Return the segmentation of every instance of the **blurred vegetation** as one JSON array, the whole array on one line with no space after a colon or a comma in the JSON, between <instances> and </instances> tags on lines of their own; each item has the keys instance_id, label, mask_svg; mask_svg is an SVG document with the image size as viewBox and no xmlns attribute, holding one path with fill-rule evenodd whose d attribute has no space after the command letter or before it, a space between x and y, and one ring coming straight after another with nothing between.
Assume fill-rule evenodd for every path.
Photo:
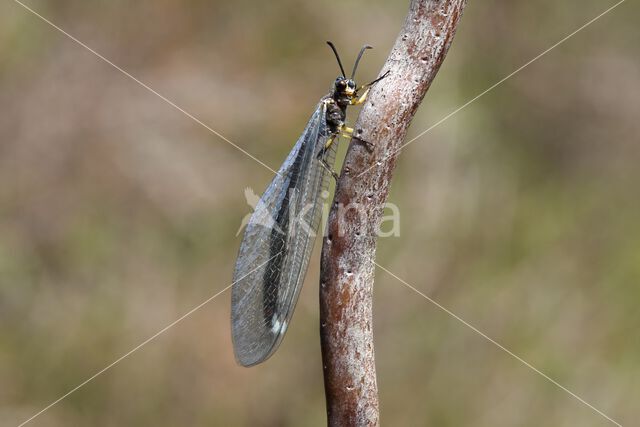
<instances>
[{"instance_id":1,"label":"blurred vegetation","mask_svg":"<svg viewBox=\"0 0 640 427\"><path fill-rule=\"evenodd\" d=\"M260 192L272 174L15 3L0 4L0 385L0 425L17 425L228 284L239 241L235 231L249 208L243 199L245 186ZM412 144L401 157L390 199L402 209L401 237L381 240L378 261L626 426L638 418L640 371L640 207L639 200L640 68L637 2L627 2ZM377 47L362 62L360 80L376 75L405 15L407 2L331 2L104 1L29 1L34 9L274 168L283 160L315 105L334 79L338 68L323 41L333 39L348 63L364 42ZM286 340L271 361L249 370L235 366L229 334L229 293L222 295L33 421L32 426L323 425L325 420L317 319L317 254ZM375 325L382 422L386 425L484 426L603 426L604 419L381 271L376 282ZM411 138L610 6L613 1L517 2L471 0L449 55L414 122Z\"/></svg>"}]
</instances>

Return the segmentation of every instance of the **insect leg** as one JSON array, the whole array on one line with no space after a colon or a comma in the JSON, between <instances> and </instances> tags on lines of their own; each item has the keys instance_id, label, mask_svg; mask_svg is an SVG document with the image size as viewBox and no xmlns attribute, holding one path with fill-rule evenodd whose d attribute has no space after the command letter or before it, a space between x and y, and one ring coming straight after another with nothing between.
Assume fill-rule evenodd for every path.
<instances>
[{"instance_id":1,"label":"insect leg","mask_svg":"<svg viewBox=\"0 0 640 427\"><path fill-rule=\"evenodd\" d=\"M350 128L346 126L343 126L340 132L344 136L349 138L353 138L353 128ZM356 138L356 140L364 144L368 151L371 152L373 151L373 144L360 138Z\"/></svg>"},{"instance_id":2,"label":"insect leg","mask_svg":"<svg viewBox=\"0 0 640 427\"><path fill-rule=\"evenodd\" d=\"M332 135L327 141L322 149L317 153L317 158L323 168L327 170L333 177L337 181L339 176L331 167L326 161L325 158L326 154L331 146L334 142L337 136L338 135Z\"/></svg>"},{"instance_id":3,"label":"insect leg","mask_svg":"<svg viewBox=\"0 0 640 427\"><path fill-rule=\"evenodd\" d=\"M359 105L363 103L365 101L370 89L367 87L366 91L360 97L356 99L352 99L350 102L350 105ZM362 86L361 89L365 87L367 86Z\"/></svg>"},{"instance_id":4,"label":"insect leg","mask_svg":"<svg viewBox=\"0 0 640 427\"><path fill-rule=\"evenodd\" d=\"M338 180L339 176L326 162L324 158L320 158L319 161L323 168L325 168L332 176L336 181Z\"/></svg>"},{"instance_id":5,"label":"insect leg","mask_svg":"<svg viewBox=\"0 0 640 427\"><path fill-rule=\"evenodd\" d=\"M383 79L387 77L390 72L388 69L381 77L380 77L369 83L364 85L357 89L356 93L357 92L361 90L366 88L366 91L357 99L350 102L351 105L357 105L361 104L365 101L368 94L371 86Z\"/></svg>"},{"instance_id":6,"label":"insect leg","mask_svg":"<svg viewBox=\"0 0 640 427\"><path fill-rule=\"evenodd\" d=\"M352 138L354 129L346 126L343 126L341 130L342 137L343 136L348 138Z\"/></svg>"}]
</instances>

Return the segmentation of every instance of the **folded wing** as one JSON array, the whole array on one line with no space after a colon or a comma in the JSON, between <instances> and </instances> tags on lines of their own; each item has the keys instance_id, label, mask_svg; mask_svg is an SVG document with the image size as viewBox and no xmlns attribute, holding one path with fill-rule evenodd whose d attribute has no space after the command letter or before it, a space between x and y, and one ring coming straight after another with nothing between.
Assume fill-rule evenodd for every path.
<instances>
[{"instance_id":1,"label":"folded wing","mask_svg":"<svg viewBox=\"0 0 640 427\"><path fill-rule=\"evenodd\" d=\"M329 181L328 174L317 159L317 154L331 135L326 123L326 105L321 100L302 134L278 172L262 195L247 225L236 263L232 293L232 336L236 358L241 365L249 366L262 362L275 352L283 337L294 310L305 275L321 217L322 192L328 188ZM333 144L326 163L333 164L337 144Z\"/></svg>"}]
</instances>

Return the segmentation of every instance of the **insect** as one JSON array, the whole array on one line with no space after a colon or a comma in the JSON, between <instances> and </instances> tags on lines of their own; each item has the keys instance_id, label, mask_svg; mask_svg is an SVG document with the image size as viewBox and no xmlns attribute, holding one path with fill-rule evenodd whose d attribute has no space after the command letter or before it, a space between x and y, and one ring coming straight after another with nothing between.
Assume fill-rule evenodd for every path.
<instances>
[{"instance_id":1,"label":"insect","mask_svg":"<svg viewBox=\"0 0 640 427\"><path fill-rule=\"evenodd\" d=\"M275 352L283 338L290 320L302 286L321 217L321 194L328 188L330 175L337 179L338 175L332 168L335 160L336 141L339 135L350 137L354 131L345 125L346 107L363 103L372 85L386 77L387 73L368 84L358 87L353 79L362 55L370 46L363 46L356 59L351 76L347 78L337 50L331 42L327 42L333 51L341 72L333 84L330 92L320 100L302 134L262 196L246 226L235 267L232 291L231 320L233 347L238 364L250 366L263 362Z\"/></svg>"}]
</instances>

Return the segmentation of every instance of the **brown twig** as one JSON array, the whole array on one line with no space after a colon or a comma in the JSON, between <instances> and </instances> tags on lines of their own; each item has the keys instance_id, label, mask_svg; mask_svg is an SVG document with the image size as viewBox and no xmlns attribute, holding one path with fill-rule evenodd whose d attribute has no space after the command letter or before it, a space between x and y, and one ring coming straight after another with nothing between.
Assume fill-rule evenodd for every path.
<instances>
[{"instance_id":1,"label":"brown twig","mask_svg":"<svg viewBox=\"0 0 640 427\"><path fill-rule=\"evenodd\" d=\"M321 268L320 305L322 354L329 426L374 426L379 424L379 414L372 329L372 297L377 230L380 223L383 206L386 200L398 152L413 117L446 55L456 30L459 19L466 4L467 0L412 0L404 25L383 68L383 72L390 71L389 75L373 87L354 127L355 131L342 169L328 223L328 232L323 243Z\"/></svg>"}]
</instances>

